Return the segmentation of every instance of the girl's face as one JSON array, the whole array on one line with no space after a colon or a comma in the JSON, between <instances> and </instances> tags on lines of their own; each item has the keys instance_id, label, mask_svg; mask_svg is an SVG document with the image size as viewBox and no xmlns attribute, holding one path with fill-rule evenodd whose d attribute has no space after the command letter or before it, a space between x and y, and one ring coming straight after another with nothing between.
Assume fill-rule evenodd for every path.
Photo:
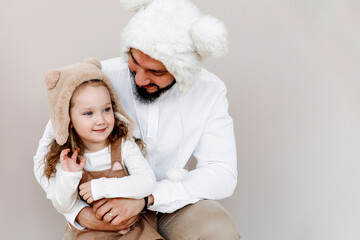
<instances>
[{"instance_id":1,"label":"girl's face","mask_svg":"<svg viewBox=\"0 0 360 240\"><path fill-rule=\"evenodd\" d=\"M110 95L108 89L104 86L99 86L85 85L75 91L72 97L70 111L71 127L73 127L85 146L87 152L93 152L101 150L108 144L107 140L114 127L114 115L111 103Z\"/></svg>"}]
</instances>

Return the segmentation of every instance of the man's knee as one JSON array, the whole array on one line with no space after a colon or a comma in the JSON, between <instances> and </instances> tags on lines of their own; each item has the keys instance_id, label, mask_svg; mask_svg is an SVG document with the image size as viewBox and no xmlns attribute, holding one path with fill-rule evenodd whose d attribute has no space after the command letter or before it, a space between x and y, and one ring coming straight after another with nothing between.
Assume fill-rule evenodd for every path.
<instances>
[{"instance_id":1,"label":"man's knee","mask_svg":"<svg viewBox=\"0 0 360 240\"><path fill-rule=\"evenodd\" d=\"M230 215L220 204L215 201L204 200L192 205L189 205L169 216L168 217L168 222L163 222L159 221L159 231L165 230L164 237L171 240L176 239L239 239L238 231L235 223L233 219ZM161 228L163 225L164 229Z\"/></svg>"},{"instance_id":2,"label":"man's knee","mask_svg":"<svg viewBox=\"0 0 360 240\"><path fill-rule=\"evenodd\" d=\"M63 240L72 240L74 237L74 233L68 225L67 226L64 232Z\"/></svg>"},{"instance_id":3,"label":"man's knee","mask_svg":"<svg viewBox=\"0 0 360 240\"><path fill-rule=\"evenodd\" d=\"M199 239L239 239L239 236L236 224L231 216L220 204L215 201L200 201L199 204L203 206L201 206L201 211L197 212L198 216L200 217L197 226L198 229L194 229L195 231L199 231L201 234Z\"/></svg>"}]
</instances>

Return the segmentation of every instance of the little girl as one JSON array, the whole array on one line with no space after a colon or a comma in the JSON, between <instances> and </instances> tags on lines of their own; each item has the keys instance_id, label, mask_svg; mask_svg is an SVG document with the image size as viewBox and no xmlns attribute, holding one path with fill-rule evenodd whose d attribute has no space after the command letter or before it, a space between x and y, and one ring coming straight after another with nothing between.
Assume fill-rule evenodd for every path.
<instances>
[{"instance_id":1,"label":"little girl","mask_svg":"<svg viewBox=\"0 0 360 240\"><path fill-rule=\"evenodd\" d=\"M55 208L63 214L71 212L81 199L90 204L102 198L143 198L151 194L156 182L154 174L142 154L144 147L141 141L135 140L132 136L134 125L122 108L120 101L110 81L101 70L101 64L96 60L90 59L84 62L72 65L51 71L46 76L47 96L51 121L55 132L55 140L50 144L49 151L45 157L44 175L49 179L55 175L56 183L52 201ZM75 239L163 239L156 230L156 217L155 213L148 211L139 217L136 223L131 227L118 232L105 232L89 230L79 230L72 226L71 227L75 234ZM112 218L116 218L117 214L110 211L108 215ZM139 143L140 149L135 142Z\"/></svg>"}]
</instances>

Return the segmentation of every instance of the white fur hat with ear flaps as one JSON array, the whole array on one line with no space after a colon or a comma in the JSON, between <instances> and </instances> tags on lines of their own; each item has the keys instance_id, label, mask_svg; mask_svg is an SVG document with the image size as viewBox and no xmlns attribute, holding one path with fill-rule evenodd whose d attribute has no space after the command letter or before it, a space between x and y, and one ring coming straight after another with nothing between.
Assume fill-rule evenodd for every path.
<instances>
[{"instance_id":1,"label":"white fur hat with ear flaps","mask_svg":"<svg viewBox=\"0 0 360 240\"><path fill-rule=\"evenodd\" d=\"M193 84L196 74L201 70L201 61L204 57L213 55L218 56L224 55L227 51L227 32L222 22L210 16L201 14L196 6L188 0L120 0L120 3L126 8L135 12L135 14L121 33L121 54L127 62L130 48L134 48L139 50L153 58L163 63L167 69L175 78L181 92L185 92L189 90Z\"/></svg>"},{"instance_id":2,"label":"white fur hat with ear flaps","mask_svg":"<svg viewBox=\"0 0 360 240\"><path fill-rule=\"evenodd\" d=\"M50 70L45 77L45 82L47 89L47 97L50 116L54 131L56 142L60 145L65 144L69 136L69 126L70 122L69 111L71 97L78 86L87 81L92 80L102 80L108 87L111 99L115 103L118 113L122 115L122 119L128 126L128 133L127 138L130 139L134 129L134 123L127 115L122 106L119 98L110 80L102 71L101 63L97 60L90 58L83 62L67 66L54 70Z\"/></svg>"}]
</instances>

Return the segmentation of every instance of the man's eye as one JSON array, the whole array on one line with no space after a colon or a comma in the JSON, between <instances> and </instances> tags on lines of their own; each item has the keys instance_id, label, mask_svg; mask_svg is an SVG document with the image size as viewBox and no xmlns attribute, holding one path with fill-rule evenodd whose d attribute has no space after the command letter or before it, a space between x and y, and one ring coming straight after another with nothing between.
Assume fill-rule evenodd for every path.
<instances>
[{"instance_id":1,"label":"man's eye","mask_svg":"<svg viewBox=\"0 0 360 240\"><path fill-rule=\"evenodd\" d=\"M153 72L153 75L159 77L163 76L165 74L163 73Z\"/></svg>"},{"instance_id":2,"label":"man's eye","mask_svg":"<svg viewBox=\"0 0 360 240\"><path fill-rule=\"evenodd\" d=\"M136 75L136 71L134 71L129 68L131 74L134 76Z\"/></svg>"},{"instance_id":3,"label":"man's eye","mask_svg":"<svg viewBox=\"0 0 360 240\"><path fill-rule=\"evenodd\" d=\"M94 113L90 112L85 112L83 115L88 116L90 116Z\"/></svg>"}]
</instances>

